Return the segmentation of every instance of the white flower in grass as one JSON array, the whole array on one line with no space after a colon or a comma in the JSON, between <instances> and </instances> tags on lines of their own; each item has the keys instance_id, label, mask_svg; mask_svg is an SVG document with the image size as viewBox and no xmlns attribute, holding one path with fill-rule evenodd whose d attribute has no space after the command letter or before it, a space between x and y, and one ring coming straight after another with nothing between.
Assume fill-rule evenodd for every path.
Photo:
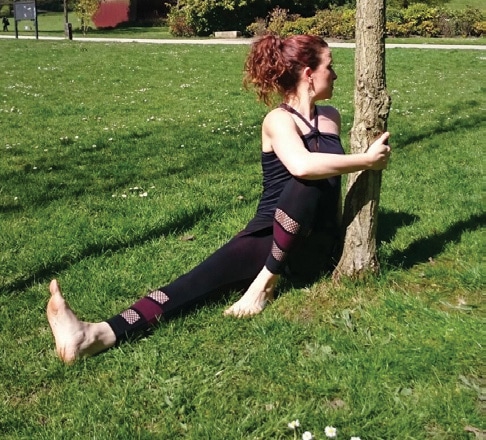
<instances>
[{"instance_id":1,"label":"white flower in grass","mask_svg":"<svg viewBox=\"0 0 486 440\"><path fill-rule=\"evenodd\" d=\"M325 433L326 437L331 438L336 438L337 436L337 429L334 427L330 426L326 426L325 429Z\"/></svg>"},{"instance_id":2,"label":"white flower in grass","mask_svg":"<svg viewBox=\"0 0 486 440\"><path fill-rule=\"evenodd\" d=\"M360 437L353 436L353 438L352 436L350 440L361 440Z\"/></svg>"},{"instance_id":3,"label":"white flower in grass","mask_svg":"<svg viewBox=\"0 0 486 440\"><path fill-rule=\"evenodd\" d=\"M305 432L304 432L302 436L302 440L313 440L314 438L311 432L307 431Z\"/></svg>"},{"instance_id":4,"label":"white flower in grass","mask_svg":"<svg viewBox=\"0 0 486 440\"><path fill-rule=\"evenodd\" d=\"M298 427L300 427L300 423L298 419L297 419L293 421L289 423L288 422L288 427L293 430L294 430Z\"/></svg>"}]
</instances>

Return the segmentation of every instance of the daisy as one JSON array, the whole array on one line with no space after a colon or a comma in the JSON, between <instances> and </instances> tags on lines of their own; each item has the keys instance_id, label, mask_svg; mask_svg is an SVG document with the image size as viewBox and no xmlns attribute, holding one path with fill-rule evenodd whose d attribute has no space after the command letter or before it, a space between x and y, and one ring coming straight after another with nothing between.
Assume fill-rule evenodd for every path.
<instances>
[{"instance_id":1,"label":"daisy","mask_svg":"<svg viewBox=\"0 0 486 440\"><path fill-rule=\"evenodd\" d=\"M325 433L326 437L331 438L336 438L337 436L337 429L331 426L326 426L325 429Z\"/></svg>"}]
</instances>

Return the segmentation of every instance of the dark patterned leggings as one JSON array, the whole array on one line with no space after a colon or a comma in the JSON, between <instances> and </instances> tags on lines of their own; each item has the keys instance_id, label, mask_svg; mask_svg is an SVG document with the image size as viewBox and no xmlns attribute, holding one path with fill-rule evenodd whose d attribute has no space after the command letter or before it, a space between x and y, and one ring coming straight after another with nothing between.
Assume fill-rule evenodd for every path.
<instances>
[{"instance_id":1,"label":"dark patterned leggings","mask_svg":"<svg viewBox=\"0 0 486 440\"><path fill-rule=\"evenodd\" d=\"M119 341L146 330L158 322L162 316L169 317L196 303L229 291L246 289L265 265L272 273L279 274L283 272L288 254L305 237L309 235L316 220L318 209L322 210L322 204L327 194L317 184L292 178L286 185L279 199L274 219L273 225L261 230L251 232L246 230L242 231L192 270L169 284L151 292L122 313L107 320ZM336 207L327 210L335 218Z\"/></svg>"}]
</instances>

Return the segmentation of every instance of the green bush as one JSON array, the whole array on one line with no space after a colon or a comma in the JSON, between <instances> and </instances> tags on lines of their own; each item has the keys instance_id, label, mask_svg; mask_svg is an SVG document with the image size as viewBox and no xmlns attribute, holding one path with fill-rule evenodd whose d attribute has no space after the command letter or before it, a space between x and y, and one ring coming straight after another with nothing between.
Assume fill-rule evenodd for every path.
<instances>
[{"instance_id":1,"label":"green bush","mask_svg":"<svg viewBox=\"0 0 486 440\"><path fill-rule=\"evenodd\" d=\"M0 8L0 17L9 17L11 16L11 12L10 7L9 5L2 5Z\"/></svg>"},{"instance_id":2,"label":"green bush","mask_svg":"<svg viewBox=\"0 0 486 440\"><path fill-rule=\"evenodd\" d=\"M277 7L269 13L267 19L258 18L245 29L250 36L261 36L270 33L284 37L291 35L311 34L316 21L315 17L302 17L296 14L289 14L288 10Z\"/></svg>"},{"instance_id":3,"label":"green bush","mask_svg":"<svg viewBox=\"0 0 486 440\"><path fill-rule=\"evenodd\" d=\"M196 31L190 22L190 18L185 10L174 7L170 11L167 17L167 24L172 35L180 37L190 37L196 35Z\"/></svg>"},{"instance_id":4,"label":"green bush","mask_svg":"<svg viewBox=\"0 0 486 440\"><path fill-rule=\"evenodd\" d=\"M436 25L439 35L446 37L455 37L458 33L458 20L455 13L449 10L441 9L436 21Z\"/></svg>"},{"instance_id":5,"label":"green bush","mask_svg":"<svg viewBox=\"0 0 486 440\"><path fill-rule=\"evenodd\" d=\"M339 20L333 28L333 33L335 38L352 39L355 37L355 26L356 18L355 9L344 8L340 8L341 15Z\"/></svg>"},{"instance_id":6,"label":"green bush","mask_svg":"<svg viewBox=\"0 0 486 440\"><path fill-rule=\"evenodd\" d=\"M481 36L485 34L485 14L478 9L469 8L459 11L436 7L432 7L422 3L415 3L406 8L389 7L386 12L386 35L393 37L402 37L419 36L428 37ZM283 36L298 34L306 34L319 35L325 38L332 38L353 39L355 35L355 9L348 7L332 7L328 9L319 10L313 17L302 17L295 14L291 14L289 10L277 7L268 13L265 19L259 18L246 27L247 33L256 36L271 33Z\"/></svg>"},{"instance_id":7,"label":"green bush","mask_svg":"<svg viewBox=\"0 0 486 440\"><path fill-rule=\"evenodd\" d=\"M386 9L386 21L389 22L393 23L402 24L404 21L403 12L404 10L402 8L388 7Z\"/></svg>"},{"instance_id":8,"label":"green bush","mask_svg":"<svg viewBox=\"0 0 486 440\"><path fill-rule=\"evenodd\" d=\"M486 21L482 20L484 21L479 21L474 24L473 29L475 35L480 36L486 35Z\"/></svg>"},{"instance_id":9,"label":"green bush","mask_svg":"<svg viewBox=\"0 0 486 440\"><path fill-rule=\"evenodd\" d=\"M286 22L282 29L282 36L312 34L312 30L316 23L315 17L308 17L304 18L300 17L296 19L297 20Z\"/></svg>"},{"instance_id":10,"label":"green bush","mask_svg":"<svg viewBox=\"0 0 486 440\"><path fill-rule=\"evenodd\" d=\"M405 23L387 22L386 25L386 32L387 36L396 37L408 37L412 35L413 25L410 23Z\"/></svg>"},{"instance_id":11,"label":"green bush","mask_svg":"<svg viewBox=\"0 0 486 440\"><path fill-rule=\"evenodd\" d=\"M250 36L262 36L268 33L267 28L267 22L265 19L261 18L257 18L255 21L246 27L246 32L244 32Z\"/></svg>"},{"instance_id":12,"label":"green bush","mask_svg":"<svg viewBox=\"0 0 486 440\"><path fill-rule=\"evenodd\" d=\"M289 15L289 10L278 7L270 12L269 17L267 29L268 32L274 34L278 35L282 35L282 31L286 23L293 21Z\"/></svg>"},{"instance_id":13,"label":"green bush","mask_svg":"<svg viewBox=\"0 0 486 440\"><path fill-rule=\"evenodd\" d=\"M465 37L470 36L475 36L480 35L475 30L475 24L485 20L484 14L478 9L469 7L461 11L457 11L457 33Z\"/></svg>"},{"instance_id":14,"label":"green bush","mask_svg":"<svg viewBox=\"0 0 486 440\"><path fill-rule=\"evenodd\" d=\"M312 2L305 0L180 0L172 1L167 5L169 9L167 16L174 26L169 29L176 35L180 35L181 29L185 32L186 27L193 31L197 35L210 35L216 31L227 30L237 30L242 31L247 30L250 34L254 30L258 30L258 26L252 26L257 17L266 17L276 9L288 11L288 21L294 21L299 17L312 17L317 10L328 7L332 0L316 0ZM283 29L284 23L280 23L277 27L280 33Z\"/></svg>"},{"instance_id":15,"label":"green bush","mask_svg":"<svg viewBox=\"0 0 486 440\"><path fill-rule=\"evenodd\" d=\"M311 31L315 35L320 35L326 38L340 38L349 39L354 38L355 28L355 10L347 7L334 7L330 9L319 11L316 15L316 19L315 24Z\"/></svg>"},{"instance_id":16,"label":"green bush","mask_svg":"<svg viewBox=\"0 0 486 440\"><path fill-rule=\"evenodd\" d=\"M387 35L395 37L419 36L430 37L453 37L458 35L467 36L478 36L483 34L480 23L484 20L484 15L480 10L473 8L467 8L461 11L450 10L445 8L431 7L421 3L416 3L405 9L389 8L386 15L387 22L386 27Z\"/></svg>"},{"instance_id":17,"label":"green bush","mask_svg":"<svg viewBox=\"0 0 486 440\"><path fill-rule=\"evenodd\" d=\"M322 10L317 13L315 17L315 23L310 32L314 35L319 35L325 38L331 36L333 31L333 26L337 18L336 13L334 9L328 9L326 10Z\"/></svg>"},{"instance_id":18,"label":"green bush","mask_svg":"<svg viewBox=\"0 0 486 440\"><path fill-rule=\"evenodd\" d=\"M411 35L428 36L426 37L435 36L432 34L437 34L434 30L435 26L434 24L439 15L438 9L429 7L426 4L418 3L410 6L410 7L403 10L403 23L406 23L410 29Z\"/></svg>"}]
</instances>

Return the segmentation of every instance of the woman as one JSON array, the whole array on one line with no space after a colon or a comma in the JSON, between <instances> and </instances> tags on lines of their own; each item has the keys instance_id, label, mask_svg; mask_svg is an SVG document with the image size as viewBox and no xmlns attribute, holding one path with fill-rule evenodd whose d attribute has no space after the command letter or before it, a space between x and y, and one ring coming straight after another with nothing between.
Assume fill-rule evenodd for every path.
<instances>
[{"instance_id":1,"label":"woman","mask_svg":"<svg viewBox=\"0 0 486 440\"><path fill-rule=\"evenodd\" d=\"M304 239L325 228L335 228L339 211L340 175L367 169L380 170L386 167L390 152L387 142L389 134L385 132L365 153L345 155L340 142L340 114L331 106L316 106L317 101L331 99L333 90L333 84L337 77L332 66L332 56L327 44L321 38L313 36L292 36L285 39L269 35L254 43L245 65L245 83L254 87L260 99L269 106L275 96L283 99L283 103L268 113L263 122L262 131L262 151L263 191L256 215L241 232L197 267L168 285L153 291L121 313L103 322L91 323L80 321L65 302L56 279L50 283L51 296L47 308L47 315L55 339L58 356L67 364L79 357L96 354L137 333L145 331L160 320L206 298L235 289L247 289L242 298L225 311L226 315L241 317L258 314L273 297L273 291L280 276L285 270L289 254L296 253Z\"/></svg>"}]
</instances>

